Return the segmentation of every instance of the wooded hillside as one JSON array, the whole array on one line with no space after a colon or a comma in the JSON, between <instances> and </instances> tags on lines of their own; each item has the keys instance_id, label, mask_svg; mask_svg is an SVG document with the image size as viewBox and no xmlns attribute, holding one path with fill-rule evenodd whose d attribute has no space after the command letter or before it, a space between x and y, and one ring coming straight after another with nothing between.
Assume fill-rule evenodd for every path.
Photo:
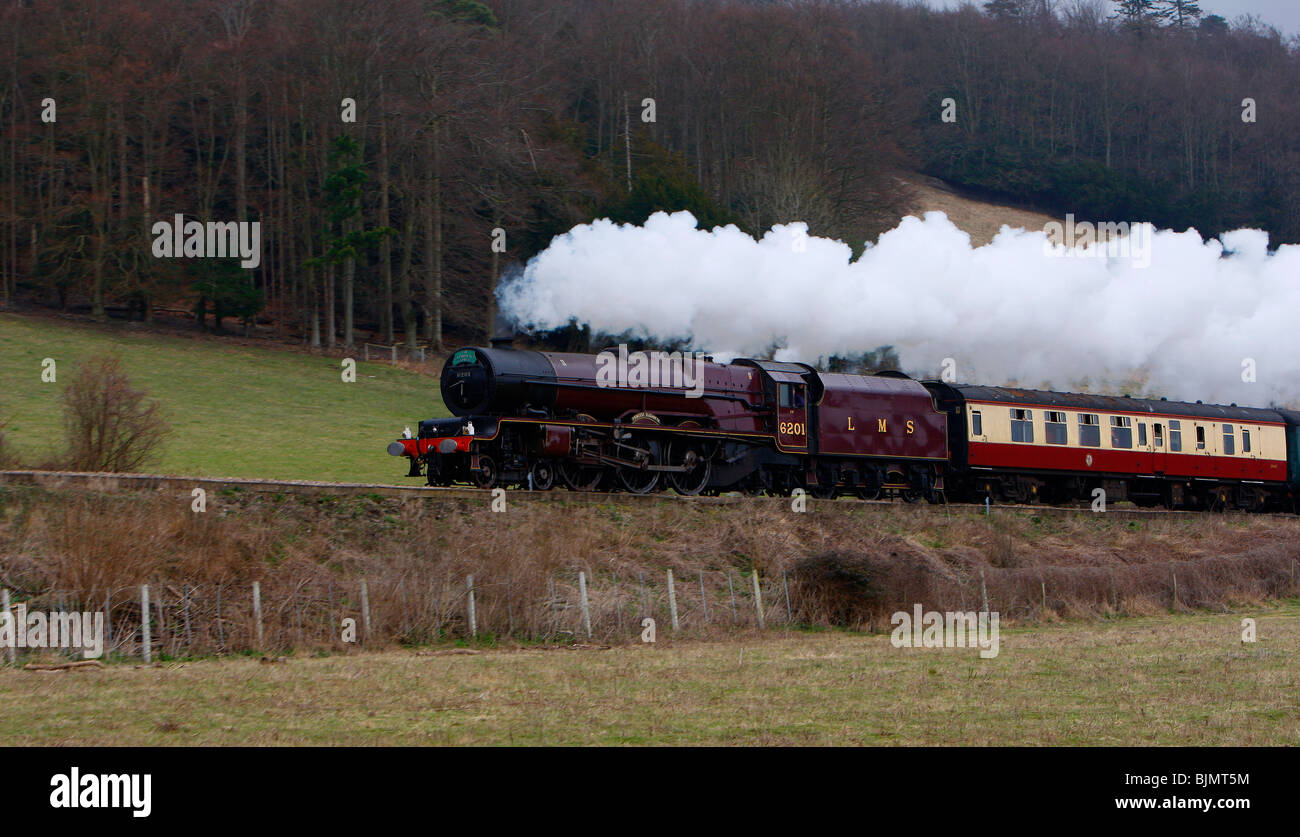
<instances>
[{"instance_id":1,"label":"wooded hillside","mask_svg":"<svg viewBox=\"0 0 1300 837\"><path fill-rule=\"evenodd\" d=\"M732 222L755 234L780 221L805 220L813 233L860 244L894 225L908 200L899 178L916 171L1001 199L1096 219L1139 220L1211 234L1244 225L1268 229L1274 244L1300 241L1300 54L1297 44L1250 18L1229 22L1184 0L1000 0L947 12L893 2L445 0L7 0L0 9L0 301L150 318L161 308L194 310L205 328L217 317L252 318L313 345L351 345L372 328L388 343L481 339L492 321L492 288L503 271L535 254L557 234L597 216L637 222L656 209L691 209L705 225ZM198 221L258 221L262 227L260 265L247 271L234 260L155 259L152 224L181 214Z\"/></svg>"}]
</instances>

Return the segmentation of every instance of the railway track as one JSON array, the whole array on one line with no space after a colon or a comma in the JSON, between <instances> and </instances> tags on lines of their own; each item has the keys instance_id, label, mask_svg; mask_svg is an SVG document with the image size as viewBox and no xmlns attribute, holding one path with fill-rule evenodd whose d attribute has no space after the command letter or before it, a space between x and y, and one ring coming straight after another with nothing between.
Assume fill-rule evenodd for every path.
<instances>
[{"instance_id":1,"label":"railway track","mask_svg":"<svg viewBox=\"0 0 1300 837\"><path fill-rule=\"evenodd\" d=\"M383 497L491 501L493 490L468 487L440 487L300 480L277 480L219 477L200 477L152 474L22 470L0 471L0 485L23 485L49 489L72 488L109 493L171 490L188 497L194 488L203 488L211 493L226 490L273 494L293 494L307 496L379 496ZM557 488L549 491L505 489L510 502L561 502L589 505L664 503L731 505L755 502L789 507L790 497L745 496L737 494L714 497L682 496L669 492L642 495L626 493L584 492ZM1010 504L983 506L965 503L933 506L921 502L915 508L946 509L983 509L990 513L1024 512L1069 515L1094 515L1089 506L1061 506ZM1220 512L1133 508L1127 507L1109 507L1104 514L1121 519L1214 515L1250 517L1249 513L1236 511ZM905 505L899 500L866 500L845 496L834 500L818 500L811 497L807 499L809 511L827 505L886 507ZM1268 516L1294 518L1300 516L1280 513Z\"/></svg>"}]
</instances>

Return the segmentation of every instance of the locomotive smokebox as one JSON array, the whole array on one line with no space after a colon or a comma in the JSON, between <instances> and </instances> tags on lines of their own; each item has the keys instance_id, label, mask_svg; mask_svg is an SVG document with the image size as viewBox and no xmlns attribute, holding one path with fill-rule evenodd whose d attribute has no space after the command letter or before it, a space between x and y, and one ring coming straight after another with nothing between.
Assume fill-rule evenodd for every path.
<instances>
[{"instance_id":1,"label":"locomotive smokebox","mask_svg":"<svg viewBox=\"0 0 1300 837\"><path fill-rule=\"evenodd\" d=\"M445 405L457 417L492 413L515 415L525 413L528 409L545 410L555 403L556 379L553 366L541 353L503 348L468 347L457 350L448 359L441 374L441 392Z\"/></svg>"}]
</instances>

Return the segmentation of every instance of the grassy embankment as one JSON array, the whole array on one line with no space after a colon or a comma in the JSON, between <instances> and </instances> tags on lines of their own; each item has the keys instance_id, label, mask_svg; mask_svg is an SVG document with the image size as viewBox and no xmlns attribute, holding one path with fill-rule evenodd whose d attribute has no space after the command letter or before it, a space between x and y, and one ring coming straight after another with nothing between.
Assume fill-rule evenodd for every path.
<instances>
[{"instance_id":1,"label":"grassy embankment","mask_svg":"<svg viewBox=\"0 0 1300 837\"><path fill-rule=\"evenodd\" d=\"M104 328L63 323L55 319L0 314L0 422L7 422L6 438L24 462L37 466L54 460L62 449L61 386L72 378L77 362L107 353L120 353L131 380L162 402L173 430L164 447L162 459L151 471L182 475L371 482L406 484L402 463L387 455L384 447L406 427L435 415L444 415L436 378L377 363L358 363L356 383L343 383L339 358L241 345L219 339L162 335L115 324ZM58 381L46 384L41 378L43 358L56 360Z\"/></svg>"}]
</instances>

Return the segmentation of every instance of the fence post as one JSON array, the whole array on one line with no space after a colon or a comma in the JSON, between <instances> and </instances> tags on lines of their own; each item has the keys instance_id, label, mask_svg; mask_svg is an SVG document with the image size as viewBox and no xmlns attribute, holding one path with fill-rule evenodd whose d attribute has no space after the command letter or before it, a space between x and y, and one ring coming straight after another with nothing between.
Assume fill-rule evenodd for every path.
<instances>
[{"instance_id":1,"label":"fence post","mask_svg":"<svg viewBox=\"0 0 1300 837\"><path fill-rule=\"evenodd\" d=\"M638 572L638 576L641 590L642 613L642 617L649 617L649 613L647 593L643 573Z\"/></svg>"},{"instance_id":2,"label":"fence post","mask_svg":"<svg viewBox=\"0 0 1300 837\"><path fill-rule=\"evenodd\" d=\"M0 613L5 622L8 623L11 635L15 640L13 645L6 643L6 654L11 664L16 662L16 638L17 628L10 610L11 605L10 594L6 588L0 591Z\"/></svg>"},{"instance_id":3,"label":"fence post","mask_svg":"<svg viewBox=\"0 0 1300 837\"><path fill-rule=\"evenodd\" d=\"M613 576L616 617L617 630L621 635L622 627L621 598L618 577Z\"/></svg>"},{"instance_id":4,"label":"fence post","mask_svg":"<svg viewBox=\"0 0 1300 837\"><path fill-rule=\"evenodd\" d=\"M363 630L363 641L368 641L371 631L371 621L367 581L363 578L360 583L360 589L362 610Z\"/></svg>"},{"instance_id":5,"label":"fence post","mask_svg":"<svg viewBox=\"0 0 1300 837\"><path fill-rule=\"evenodd\" d=\"M1047 604L1045 586L1045 580L1040 580L1041 591L1042 599L1042 610L1045 614L1047 610Z\"/></svg>"},{"instance_id":6,"label":"fence post","mask_svg":"<svg viewBox=\"0 0 1300 837\"><path fill-rule=\"evenodd\" d=\"M186 640L187 649L192 653L193 646L190 616L190 590L186 585L184 597L184 617Z\"/></svg>"},{"instance_id":7,"label":"fence post","mask_svg":"<svg viewBox=\"0 0 1300 837\"><path fill-rule=\"evenodd\" d=\"M704 619L707 627L709 623L709 619L707 603L707 597L705 592L704 579L704 574L702 570L699 576L699 580L701 595L701 601Z\"/></svg>"},{"instance_id":8,"label":"fence post","mask_svg":"<svg viewBox=\"0 0 1300 837\"><path fill-rule=\"evenodd\" d=\"M391 365L397 365L397 346L393 345L391 348Z\"/></svg>"},{"instance_id":9,"label":"fence post","mask_svg":"<svg viewBox=\"0 0 1300 837\"><path fill-rule=\"evenodd\" d=\"M738 614L731 571L728 569L727 576L731 607L733 615L733 626L738 624Z\"/></svg>"},{"instance_id":10,"label":"fence post","mask_svg":"<svg viewBox=\"0 0 1300 837\"><path fill-rule=\"evenodd\" d=\"M553 627L552 632L552 638L558 634L558 605L555 588L554 575L549 576L549 588Z\"/></svg>"},{"instance_id":11,"label":"fence post","mask_svg":"<svg viewBox=\"0 0 1300 837\"><path fill-rule=\"evenodd\" d=\"M510 578L507 574L506 579L506 596L508 616L508 623L510 635L513 636L515 632L515 624L513 614L513 609L511 597L511 585Z\"/></svg>"},{"instance_id":12,"label":"fence post","mask_svg":"<svg viewBox=\"0 0 1300 837\"><path fill-rule=\"evenodd\" d=\"M254 581L252 586L253 596L253 604L258 650L261 650L264 645L264 630L262 616L260 588L260 582Z\"/></svg>"},{"instance_id":13,"label":"fence post","mask_svg":"<svg viewBox=\"0 0 1300 837\"><path fill-rule=\"evenodd\" d=\"M216 592L216 604L217 626L219 638L219 649L224 652L225 648L223 620L222 621L221 599L222 585L218 582Z\"/></svg>"},{"instance_id":14,"label":"fence post","mask_svg":"<svg viewBox=\"0 0 1300 837\"><path fill-rule=\"evenodd\" d=\"M788 581L788 575L787 571L783 570L783 584L785 597L785 601L787 609L787 624L792 623L792 612Z\"/></svg>"},{"instance_id":15,"label":"fence post","mask_svg":"<svg viewBox=\"0 0 1300 837\"><path fill-rule=\"evenodd\" d=\"M983 568L980 569L981 587L981 592L983 608L983 612L988 615L989 611L989 605L984 572Z\"/></svg>"},{"instance_id":16,"label":"fence post","mask_svg":"<svg viewBox=\"0 0 1300 837\"><path fill-rule=\"evenodd\" d=\"M141 585L142 641L141 645L143 661L147 664L151 662L151 643L149 609L149 593L147 585Z\"/></svg>"},{"instance_id":17,"label":"fence post","mask_svg":"<svg viewBox=\"0 0 1300 837\"><path fill-rule=\"evenodd\" d=\"M1178 590L1177 585L1176 572L1171 572L1173 583L1173 606L1176 607L1178 603Z\"/></svg>"},{"instance_id":18,"label":"fence post","mask_svg":"<svg viewBox=\"0 0 1300 837\"><path fill-rule=\"evenodd\" d=\"M679 623L677 606L675 593L674 579L672 569L667 569L667 580L670 611L672 629L676 632L679 628Z\"/></svg>"},{"instance_id":19,"label":"fence post","mask_svg":"<svg viewBox=\"0 0 1300 837\"><path fill-rule=\"evenodd\" d=\"M113 637L111 611L111 588L106 587L105 593L104 604L105 634L106 643L105 652L107 653L111 648Z\"/></svg>"},{"instance_id":20,"label":"fence post","mask_svg":"<svg viewBox=\"0 0 1300 837\"><path fill-rule=\"evenodd\" d=\"M758 570L755 567L752 577L758 626L760 630L765 629L765 624Z\"/></svg>"},{"instance_id":21,"label":"fence post","mask_svg":"<svg viewBox=\"0 0 1300 837\"><path fill-rule=\"evenodd\" d=\"M584 571L580 571L579 576L579 582L580 602L584 631L587 638L590 639L592 635L586 576Z\"/></svg>"},{"instance_id":22,"label":"fence post","mask_svg":"<svg viewBox=\"0 0 1300 837\"><path fill-rule=\"evenodd\" d=\"M468 619L472 638L477 636L477 627L475 603L474 575L467 575L467 597Z\"/></svg>"}]
</instances>

